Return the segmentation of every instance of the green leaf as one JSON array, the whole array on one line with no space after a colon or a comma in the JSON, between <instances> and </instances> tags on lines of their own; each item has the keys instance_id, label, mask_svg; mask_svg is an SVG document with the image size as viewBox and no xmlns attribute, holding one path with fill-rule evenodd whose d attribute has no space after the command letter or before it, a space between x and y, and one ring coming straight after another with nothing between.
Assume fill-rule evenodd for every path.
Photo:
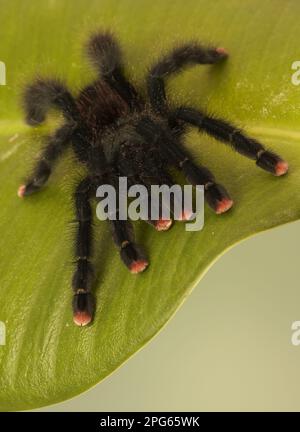
<instances>
[{"instance_id":1,"label":"green leaf","mask_svg":"<svg viewBox=\"0 0 300 432\"><path fill-rule=\"evenodd\" d=\"M5 410L29 409L61 401L76 395L99 382L145 345L168 321L214 261L228 248L250 235L298 219L300 215L300 157L299 138L300 88L291 84L292 64L299 54L297 35L300 6L299 1L217 0L210 2L206 0L166 1L149 0L65 1L51 0L27 2L12 0L1 3L0 58L7 66L7 87L0 86L0 142L1 228L0 251L1 273L0 320L6 323L6 346L0 346L0 409ZM21 85L38 72L62 76L74 91L94 77L82 55L81 48L89 33L96 28L111 28L118 34L124 50L129 75L139 87L144 89L144 77L149 64L177 40L199 39L226 47L232 56L224 64L212 67L195 67L170 81L169 92L174 102L188 102L247 127L247 131L278 152L290 162L290 172L285 178L275 178L259 169L251 162L234 153L224 145L194 131L189 132L186 142L197 159L209 167L232 194L236 204L228 214L217 216L206 208L204 229L199 232L186 232L183 224L178 223L167 233L158 233L144 224L136 223L137 238L144 246L151 260L151 266L143 275L131 276L121 263L105 223L96 223L96 253L97 283L95 289L97 304L96 318L92 326L80 328L73 325L70 306L72 262L71 247L72 230L69 223L73 219L71 197L77 169L73 161L62 159L44 192L20 201L15 194L20 180L25 175L38 148L43 130L31 131L23 125L19 104Z\"/></svg>"}]
</instances>

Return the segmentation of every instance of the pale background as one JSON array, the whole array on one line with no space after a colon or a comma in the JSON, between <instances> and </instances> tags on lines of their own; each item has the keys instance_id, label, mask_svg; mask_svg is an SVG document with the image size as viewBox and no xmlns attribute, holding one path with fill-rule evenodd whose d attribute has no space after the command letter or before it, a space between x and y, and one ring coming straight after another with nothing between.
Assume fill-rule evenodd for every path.
<instances>
[{"instance_id":1,"label":"pale background","mask_svg":"<svg viewBox=\"0 0 300 432\"><path fill-rule=\"evenodd\" d=\"M210 410L300 410L300 346L293 346L291 342L291 324L300 319L300 270L299 253L300 221L260 234L237 245L223 256L208 272L176 315L160 334L116 372L94 388L71 400L40 411L99 411Z\"/></svg>"}]
</instances>

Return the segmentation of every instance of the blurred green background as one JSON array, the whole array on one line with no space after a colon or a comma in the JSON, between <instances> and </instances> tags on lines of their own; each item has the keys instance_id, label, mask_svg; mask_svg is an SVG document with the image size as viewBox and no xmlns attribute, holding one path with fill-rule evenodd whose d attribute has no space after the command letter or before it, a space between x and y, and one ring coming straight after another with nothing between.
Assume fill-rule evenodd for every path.
<instances>
[{"instance_id":1,"label":"blurred green background","mask_svg":"<svg viewBox=\"0 0 300 432\"><path fill-rule=\"evenodd\" d=\"M237 245L218 260L196 288L178 313L156 338L115 373L91 390L72 400L47 408L42 411L114 411L205 410L212 411L223 410L260 411L269 410L300 411L300 372L300 347L291 344L291 323L300 320L299 253L300 222L295 222L258 235Z\"/></svg>"}]
</instances>

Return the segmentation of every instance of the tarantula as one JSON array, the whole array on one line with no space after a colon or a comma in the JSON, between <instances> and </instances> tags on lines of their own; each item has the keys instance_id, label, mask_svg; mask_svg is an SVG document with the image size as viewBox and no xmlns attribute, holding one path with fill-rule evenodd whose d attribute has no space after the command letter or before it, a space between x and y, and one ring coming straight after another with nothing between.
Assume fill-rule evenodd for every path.
<instances>
[{"instance_id":1,"label":"tarantula","mask_svg":"<svg viewBox=\"0 0 300 432\"><path fill-rule=\"evenodd\" d=\"M173 184L167 169L172 166L181 171L189 183L196 185L204 185L205 198L210 207L218 214L225 212L231 208L233 202L225 188L216 182L212 173L205 167L195 164L181 142L186 125L191 125L225 143L230 144L233 149L256 162L258 166L277 176L285 175L289 165L276 154L267 150L256 140L244 134L242 130L221 119L215 118L189 106L171 107L167 99L165 89L165 79L189 65L202 64L213 64L223 60L228 56L224 48L205 47L198 43L188 43L177 47L151 67L147 75L147 87L149 102L145 102L133 86L126 78L123 71L121 49L111 33L97 33L90 38L85 48L89 59L98 72L98 80L84 88L75 99L64 84L56 79L37 79L25 88L23 98L27 124L33 126L42 124L50 107L61 111L65 121L54 133L46 138L46 144L29 178L17 191L20 198L40 190L47 181L56 162L70 143L78 161L86 166L88 174L76 187L74 198L77 229L74 253L76 266L72 281L73 292L73 317L76 324L82 326L90 323L93 317L94 301L91 292L93 269L91 261L92 251L92 219L91 200L95 195L96 188L102 184L111 184L117 188L119 176L127 176L131 184L142 184L148 188L153 184ZM114 242L119 249L122 260L132 273L142 272L149 265L144 254L135 243L131 222L117 219L108 221L112 228ZM159 231L168 229L173 221L161 219L148 221Z\"/></svg>"}]
</instances>

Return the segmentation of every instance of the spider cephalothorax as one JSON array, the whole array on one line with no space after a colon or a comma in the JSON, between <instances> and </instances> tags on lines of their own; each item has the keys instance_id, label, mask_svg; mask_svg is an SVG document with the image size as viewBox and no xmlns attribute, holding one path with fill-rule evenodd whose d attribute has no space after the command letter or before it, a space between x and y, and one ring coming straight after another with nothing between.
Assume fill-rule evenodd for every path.
<instances>
[{"instance_id":1,"label":"spider cephalothorax","mask_svg":"<svg viewBox=\"0 0 300 432\"><path fill-rule=\"evenodd\" d=\"M74 293L73 304L74 322L79 325L85 325L92 321L94 305L91 289L93 271L91 262L92 250L92 214L90 202L95 195L96 188L102 184L110 184L117 188L120 175L128 178L130 184L140 183L148 188L153 184L173 184L167 169L173 166L180 170L191 184L204 186L206 202L218 215L231 208L233 202L224 187L215 182L213 174L206 168L195 163L180 141L185 129L185 124L190 124L220 140L231 145L233 149L255 161L258 166L277 176L285 174L288 169L287 163L274 153L267 150L256 140L247 136L238 128L221 119L211 117L196 109L186 106L174 108L167 102L164 79L190 64L214 64L226 58L228 53L222 48L206 48L196 42L180 46L164 57L151 68L147 76L148 103L144 102L135 89L124 76L120 49L114 37L108 33L99 33L90 38L86 48L89 57L99 74L97 81L82 90L77 98L73 97L62 82L51 79L37 79L24 90L24 106L27 122L34 127L44 121L49 108L54 107L63 112L64 124L47 138L47 143L31 175L17 192L21 198L39 190L47 182L54 164L70 143L77 159L87 167L88 174L77 186L74 196L77 230L75 248L76 267L72 282ZM110 221L114 240L120 251L121 258L132 273L142 272L149 263L140 248L135 244L131 222L117 219ZM147 221L158 230L167 230L173 221L161 219Z\"/></svg>"}]
</instances>

